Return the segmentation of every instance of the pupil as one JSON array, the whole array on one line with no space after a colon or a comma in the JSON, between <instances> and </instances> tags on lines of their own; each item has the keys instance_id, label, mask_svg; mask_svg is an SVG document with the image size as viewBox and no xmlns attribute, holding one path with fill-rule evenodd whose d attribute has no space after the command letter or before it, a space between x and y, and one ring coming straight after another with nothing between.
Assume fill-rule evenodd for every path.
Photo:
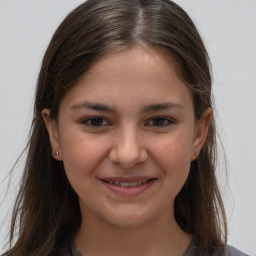
<instances>
[{"instance_id":1,"label":"pupil","mask_svg":"<svg viewBox=\"0 0 256 256\"><path fill-rule=\"evenodd\" d=\"M101 118L95 118L91 120L91 124L95 126L99 126L102 125L103 121L103 119Z\"/></svg>"},{"instance_id":2,"label":"pupil","mask_svg":"<svg viewBox=\"0 0 256 256\"><path fill-rule=\"evenodd\" d=\"M156 118L153 120L153 124L156 126L159 126L164 125L164 119L162 118Z\"/></svg>"}]
</instances>

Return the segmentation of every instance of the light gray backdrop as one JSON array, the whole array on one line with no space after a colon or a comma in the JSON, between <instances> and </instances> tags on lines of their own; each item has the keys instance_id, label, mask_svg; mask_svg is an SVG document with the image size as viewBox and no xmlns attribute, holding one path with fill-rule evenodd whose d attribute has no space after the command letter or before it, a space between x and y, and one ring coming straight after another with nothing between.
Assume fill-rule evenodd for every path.
<instances>
[{"instance_id":1,"label":"light gray backdrop","mask_svg":"<svg viewBox=\"0 0 256 256\"><path fill-rule=\"evenodd\" d=\"M222 139L227 155L229 167L229 177L232 194L225 193L225 204L227 208L227 213L229 229L229 243L251 255L256 255L256 188L255 184L256 174L256 63L256 0L175 0L186 9L197 25L204 39L212 61L214 78L214 90L216 98L216 104L219 115L219 126ZM0 125L0 186L0 200L2 200L7 184L7 179L3 180L25 145L31 120L32 102L37 75L41 59L52 34L65 15L76 6L84 1L80 0L0 0ZM10 216L10 208L17 183L17 179L22 171L22 163L16 169L7 199L0 206L0 253L3 246L3 241L6 234L6 225ZM223 182L223 188L228 186Z\"/></svg>"}]
</instances>

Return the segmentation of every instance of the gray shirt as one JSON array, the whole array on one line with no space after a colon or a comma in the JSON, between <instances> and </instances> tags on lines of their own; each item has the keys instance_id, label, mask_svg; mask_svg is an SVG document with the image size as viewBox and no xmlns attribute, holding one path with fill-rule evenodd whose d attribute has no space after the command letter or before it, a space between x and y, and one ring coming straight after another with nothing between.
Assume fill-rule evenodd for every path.
<instances>
[{"instance_id":1,"label":"gray shirt","mask_svg":"<svg viewBox=\"0 0 256 256\"><path fill-rule=\"evenodd\" d=\"M217 251L210 253L212 254L206 253L200 256L247 256L249 255L245 254L231 246L226 246L224 252L220 253ZM64 248L58 250L58 255L64 256L82 256L82 255L78 249L74 245L73 251L73 255L66 249ZM193 239L190 245L186 251L184 255L185 256L198 256L197 249L197 248Z\"/></svg>"},{"instance_id":2,"label":"gray shirt","mask_svg":"<svg viewBox=\"0 0 256 256\"><path fill-rule=\"evenodd\" d=\"M236 256L248 256L235 248L231 246L227 245L224 250L225 251L221 253L217 251L210 253L212 254L206 253L205 252L202 256ZM193 239L189 247L185 253L184 256L198 256L197 252L197 248Z\"/></svg>"}]
</instances>

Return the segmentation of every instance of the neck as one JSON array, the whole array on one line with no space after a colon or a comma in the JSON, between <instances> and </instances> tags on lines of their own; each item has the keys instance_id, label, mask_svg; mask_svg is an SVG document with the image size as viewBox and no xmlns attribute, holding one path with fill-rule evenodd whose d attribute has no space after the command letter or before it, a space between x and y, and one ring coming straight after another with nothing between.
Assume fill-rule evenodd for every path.
<instances>
[{"instance_id":1,"label":"neck","mask_svg":"<svg viewBox=\"0 0 256 256\"><path fill-rule=\"evenodd\" d=\"M76 245L84 256L97 256L101 255L108 256L126 256L130 255L137 256L151 256L156 255L161 256L174 255L180 256L184 254L190 243L192 238L191 236L180 229L174 218L170 218L169 214L165 216L161 216L156 220L136 228L127 228L119 227L109 223L107 223L98 218L87 213L83 221L75 240Z\"/></svg>"}]
</instances>

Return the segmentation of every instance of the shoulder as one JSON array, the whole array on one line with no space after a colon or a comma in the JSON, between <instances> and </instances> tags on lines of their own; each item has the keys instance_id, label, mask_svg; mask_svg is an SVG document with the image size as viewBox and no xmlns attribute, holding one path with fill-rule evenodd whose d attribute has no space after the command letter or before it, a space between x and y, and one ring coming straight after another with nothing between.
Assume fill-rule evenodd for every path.
<instances>
[{"instance_id":1,"label":"shoulder","mask_svg":"<svg viewBox=\"0 0 256 256\"><path fill-rule=\"evenodd\" d=\"M199 254L198 247L193 239L189 247L183 256L194 256L198 255L205 256L248 256L248 255L231 246L227 245L224 248L220 249L209 247L204 250L204 252L200 253Z\"/></svg>"},{"instance_id":2,"label":"shoulder","mask_svg":"<svg viewBox=\"0 0 256 256\"><path fill-rule=\"evenodd\" d=\"M61 243L59 243L56 245L48 256L82 256L78 249L76 248L74 244L73 239L63 239Z\"/></svg>"},{"instance_id":3,"label":"shoulder","mask_svg":"<svg viewBox=\"0 0 256 256\"><path fill-rule=\"evenodd\" d=\"M69 248L59 248L55 250L49 255L47 256L82 256L78 249L77 248L73 248L71 251Z\"/></svg>"},{"instance_id":4,"label":"shoulder","mask_svg":"<svg viewBox=\"0 0 256 256\"><path fill-rule=\"evenodd\" d=\"M248 256L248 255L231 246L226 246L224 256Z\"/></svg>"}]
</instances>

